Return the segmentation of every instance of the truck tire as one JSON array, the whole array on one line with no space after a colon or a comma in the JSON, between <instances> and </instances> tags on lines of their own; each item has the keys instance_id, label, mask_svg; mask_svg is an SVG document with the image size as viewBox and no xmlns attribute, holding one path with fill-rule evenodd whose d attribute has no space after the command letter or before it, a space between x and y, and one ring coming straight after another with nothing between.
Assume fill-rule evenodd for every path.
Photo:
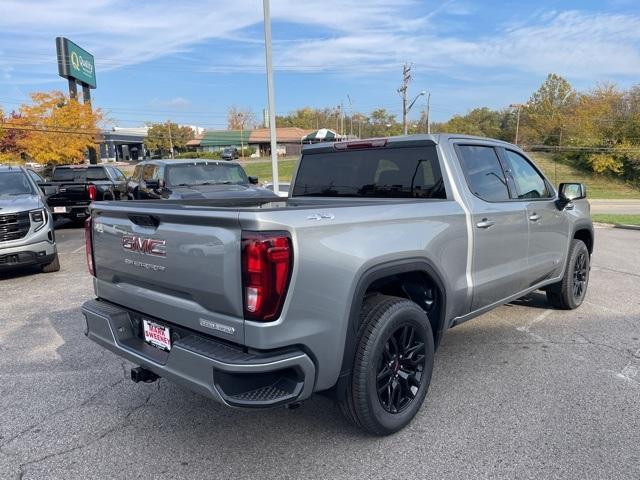
<instances>
[{"instance_id":1,"label":"truck tire","mask_svg":"<svg viewBox=\"0 0 640 480\"><path fill-rule=\"evenodd\" d=\"M590 254L584 242L574 238L571 243L564 275L562 281L547 288L546 293L548 301L555 308L568 310L578 308L584 300L588 284L590 268Z\"/></svg>"},{"instance_id":2,"label":"truck tire","mask_svg":"<svg viewBox=\"0 0 640 480\"><path fill-rule=\"evenodd\" d=\"M429 320L425 312L415 303L403 298L381 295L375 295L365 300L360 313L360 326L357 338L356 352L350 380L344 397L340 402L340 407L346 418L359 427L375 435L388 435L399 431L411 421L422 405L431 380L434 354L434 342Z\"/></svg>"},{"instance_id":3,"label":"truck tire","mask_svg":"<svg viewBox=\"0 0 640 480\"><path fill-rule=\"evenodd\" d=\"M59 261L58 254L56 253L52 262L49 263L42 266L42 272L45 273L49 273L56 272L60 270L60 265Z\"/></svg>"}]
</instances>

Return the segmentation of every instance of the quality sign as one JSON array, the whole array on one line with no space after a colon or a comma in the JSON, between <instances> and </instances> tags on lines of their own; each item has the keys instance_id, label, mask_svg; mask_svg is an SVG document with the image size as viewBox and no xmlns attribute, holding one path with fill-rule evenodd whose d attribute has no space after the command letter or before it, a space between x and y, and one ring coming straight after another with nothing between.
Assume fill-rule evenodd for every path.
<instances>
[{"instance_id":1,"label":"quality sign","mask_svg":"<svg viewBox=\"0 0 640 480\"><path fill-rule=\"evenodd\" d=\"M92 88L96 88L96 81L94 57L85 50L66 38L62 37L56 37L56 44L59 75L68 79L73 79Z\"/></svg>"}]
</instances>

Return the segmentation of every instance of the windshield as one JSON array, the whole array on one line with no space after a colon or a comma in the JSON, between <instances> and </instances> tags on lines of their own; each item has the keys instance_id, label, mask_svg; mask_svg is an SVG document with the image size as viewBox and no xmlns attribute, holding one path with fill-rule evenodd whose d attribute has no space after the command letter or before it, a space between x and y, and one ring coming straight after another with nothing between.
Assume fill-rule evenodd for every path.
<instances>
[{"instance_id":1,"label":"windshield","mask_svg":"<svg viewBox=\"0 0 640 480\"><path fill-rule=\"evenodd\" d=\"M20 171L16 171L14 172L0 172L0 196L7 195L30 195L34 194L32 186L26 175Z\"/></svg>"},{"instance_id":2,"label":"windshield","mask_svg":"<svg viewBox=\"0 0 640 480\"><path fill-rule=\"evenodd\" d=\"M55 168L52 178L52 181L65 181L81 183L96 181L108 180L107 173L103 167L94 167L90 168Z\"/></svg>"},{"instance_id":3,"label":"windshield","mask_svg":"<svg viewBox=\"0 0 640 480\"><path fill-rule=\"evenodd\" d=\"M435 146L403 147L340 151L302 155L293 190L293 196L352 197L397 198L422 198L445 199L446 195Z\"/></svg>"},{"instance_id":4,"label":"windshield","mask_svg":"<svg viewBox=\"0 0 640 480\"><path fill-rule=\"evenodd\" d=\"M172 165L167 168L167 181L170 186L188 186L203 185L226 184L249 184L248 178L242 167L235 164L198 163L194 164L186 164Z\"/></svg>"}]
</instances>

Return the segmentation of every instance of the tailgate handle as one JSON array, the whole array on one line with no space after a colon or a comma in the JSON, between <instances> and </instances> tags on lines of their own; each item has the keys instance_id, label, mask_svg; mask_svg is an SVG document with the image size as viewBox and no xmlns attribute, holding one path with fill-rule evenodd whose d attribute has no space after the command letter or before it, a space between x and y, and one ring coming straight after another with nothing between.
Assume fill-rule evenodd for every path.
<instances>
[{"instance_id":1,"label":"tailgate handle","mask_svg":"<svg viewBox=\"0 0 640 480\"><path fill-rule=\"evenodd\" d=\"M149 215L137 215L131 214L127 216L131 222L139 226L157 228L160 222L156 217Z\"/></svg>"}]
</instances>

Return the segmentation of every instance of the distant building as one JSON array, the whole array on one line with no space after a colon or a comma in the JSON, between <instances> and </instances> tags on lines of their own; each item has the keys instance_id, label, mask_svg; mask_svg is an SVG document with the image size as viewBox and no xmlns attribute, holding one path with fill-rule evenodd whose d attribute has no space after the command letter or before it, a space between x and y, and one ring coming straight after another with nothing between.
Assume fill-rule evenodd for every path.
<instances>
[{"instance_id":1,"label":"distant building","mask_svg":"<svg viewBox=\"0 0 640 480\"><path fill-rule=\"evenodd\" d=\"M146 151L144 147L144 140L147 136L148 131L148 127L129 128L113 127L113 129L102 131L103 140L100 144L99 151L100 162L119 161L135 161L142 160L146 155Z\"/></svg>"},{"instance_id":2,"label":"distant building","mask_svg":"<svg viewBox=\"0 0 640 480\"><path fill-rule=\"evenodd\" d=\"M149 157L150 153L144 148L144 141L148 134L149 127L146 126L142 127L114 127L111 129L102 131L103 140L100 144L99 155L101 162L129 161L139 161ZM195 138L200 138L204 132L204 128L193 125L178 125L181 127L189 127L196 133ZM193 140L186 145L192 144Z\"/></svg>"},{"instance_id":3,"label":"distant building","mask_svg":"<svg viewBox=\"0 0 640 480\"><path fill-rule=\"evenodd\" d=\"M235 147L239 148L248 146L256 150L255 156L270 156L270 131L267 127L250 130L218 130L206 131L187 143L187 148L194 151L216 151L226 147ZM277 151L278 155L300 155L303 137L314 131L293 127L278 127L276 131Z\"/></svg>"}]
</instances>

